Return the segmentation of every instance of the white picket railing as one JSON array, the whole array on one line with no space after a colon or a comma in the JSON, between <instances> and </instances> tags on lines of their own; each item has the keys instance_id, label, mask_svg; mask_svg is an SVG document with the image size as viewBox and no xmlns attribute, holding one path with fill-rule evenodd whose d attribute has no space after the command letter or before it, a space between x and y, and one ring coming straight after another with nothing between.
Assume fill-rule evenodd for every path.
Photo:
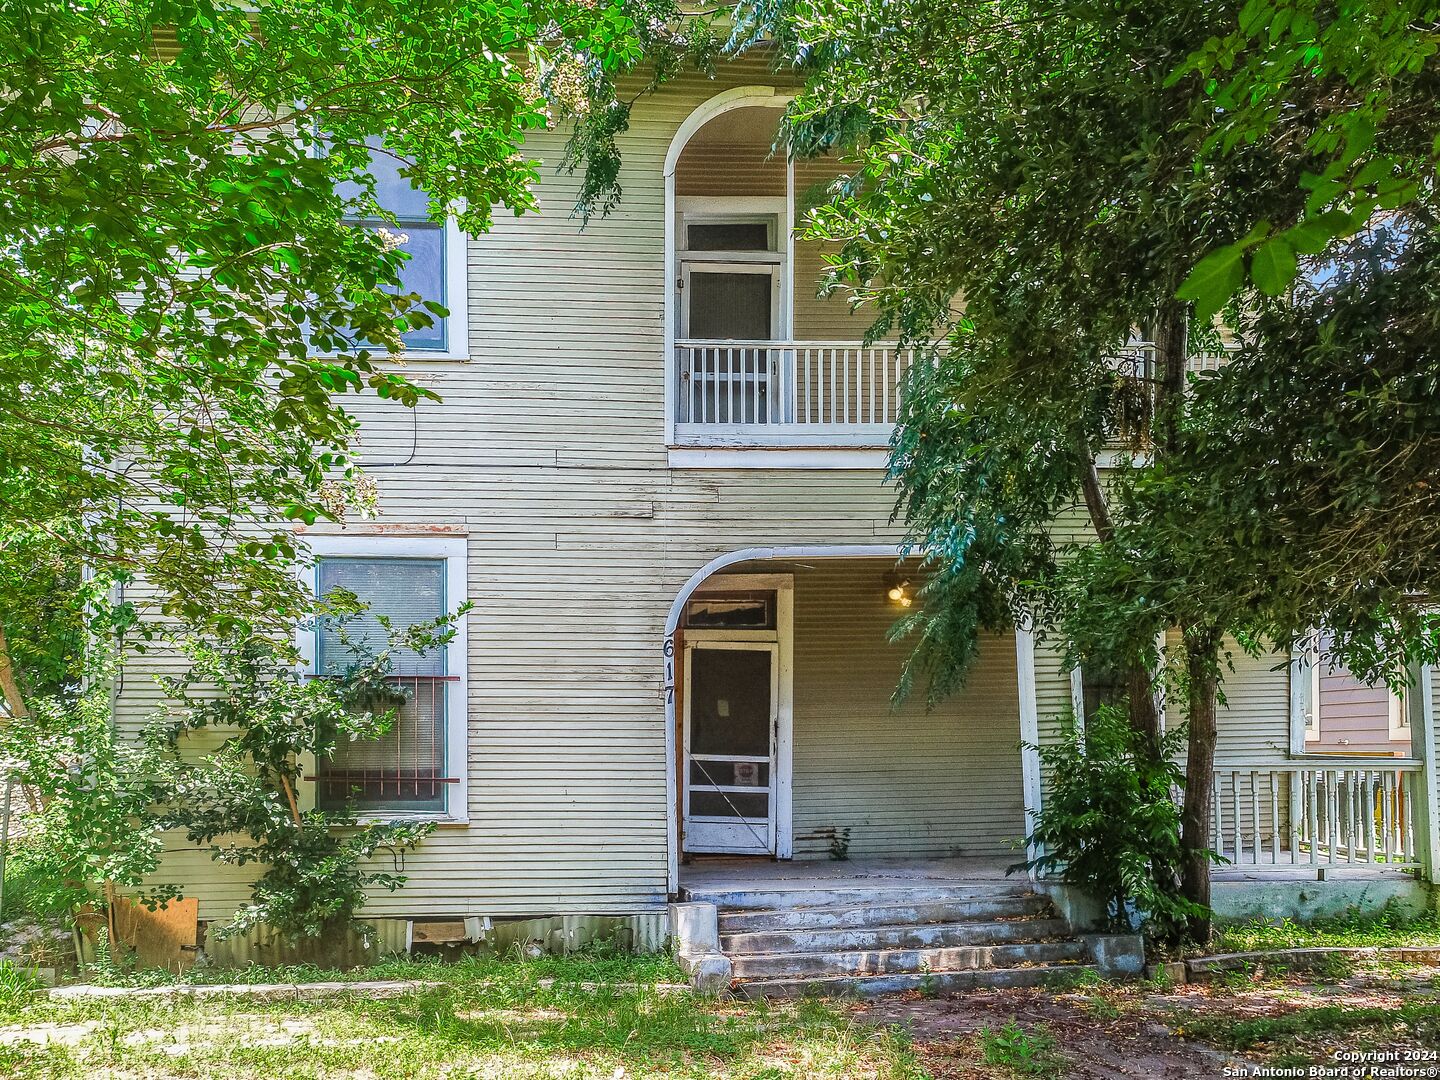
<instances>
[{"instance_id":1,"label":"white picket railing","mask_svg":"<svg viewBox=\"0 0 1440 1080\"><path fill-rule=\"evenodd\" d=\"M678 376L677 431L683 434L717 434L753 432L761 428L772 435L801 437L843 435L853 443L885 445L899 414L899 387L914 358L913 350L886 345L867 346L852 342L715 342L684 340L676 342L675 356Z\"/></svg>"},{"instance_id":2,"label":"white picket railing","mask_svg":"<svg viewBox=\"0 0 1440 1080\"><path fill-rule=\"evenodd\" d=\"M1113 360L1116 368L1131 377L1147 382L1159 382L1160 376L1155 343L1147 341L1134 340L1128 343ZM1187 371L1194 373L1221 370L1231 359L1239 346L1227 346L1217 350L1198 351L1191 353L1187 360Z\"/></svg>"},{"instance_id":3,"label":"white picket railing","mask_svg":"<svg viewBox=\"0 0 1440 1080\"><path fill-rule=\"evenodd\" d=\"M822 445L885 446L899 415L901 385L915 358L915 350L886 344L831 341L734 341L678 340L674 352L677 392L675 412L676 434L680 442L745 445ZM1134 381L1141 401L1135 408L1147 412L1156 377L1154 345L1136 340L1113 359L1116 368ZM1228 361L1229 352L1197 353L1189 361L1191 371L1217 370Z\"/></svg>"},{"instance_id":4,"label":"white picket railing","mask_svg":"<svg viewBox=\"0 0 1440 1080\"><path fill-rule=\"evenodd\" d=\"M1421 779L1421 764L1407 760L1376 758L1328 762L1231 764L1216 769L1212 809L1212 848L1236 868L1260 871L1270 867L1380 865L1396 869L1418 865L1413 814L1416 788Z\"/></svg>"}]
</instances>

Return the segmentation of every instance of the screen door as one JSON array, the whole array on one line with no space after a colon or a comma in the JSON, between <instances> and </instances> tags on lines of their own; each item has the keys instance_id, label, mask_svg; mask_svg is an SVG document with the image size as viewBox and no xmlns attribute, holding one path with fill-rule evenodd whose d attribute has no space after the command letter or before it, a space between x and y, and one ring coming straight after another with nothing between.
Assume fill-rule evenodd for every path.
<instances>
[{"instance_id":1,"label":"screen door","mask_svg":"<svg viewBox=\"0 0 1440 1080\"><path fill-rule=\"evenodd\" d=\"M685 850L697 853L774 854L775 848L775 742L778 690L777 647L771 643L711 642L687 646L685 688Z\"/></svg>"}]
</instances>

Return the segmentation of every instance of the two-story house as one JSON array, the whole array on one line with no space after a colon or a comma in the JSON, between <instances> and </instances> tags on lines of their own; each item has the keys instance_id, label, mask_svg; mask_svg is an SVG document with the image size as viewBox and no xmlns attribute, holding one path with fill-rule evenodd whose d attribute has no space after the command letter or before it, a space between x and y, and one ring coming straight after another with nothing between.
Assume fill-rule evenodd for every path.
<instances>
[{"instance_id":1,"label":"two-story house","mask_svg":"<svg viewBox=\"0 0 1440 1080\"><path fill-rule=\"evenodd\" d=\"M736 908L798 906L834 915L768 925L794 933L865 924L849 912L873 890L899 924L945 927L982 917L981 899L1033 891L1025 878L1005 877L1045 789L1035 745L1053 736L1066 709L1082 713L1104 690L1020 630L988 639L965 689L935 709L890 703L905 649L886 633L913 596L883 470L906 350L861 343L867 323L840 299L816 299L823 250L795 235L806 194L839 168L771 152L789 90L759 61L738 61L716 78L682 77L639 102L623 138L622 205L583 228L572 214L578 181L557 169L564 133L541 135L528 150L543 162L539 214L499 219L478 238L414 221L407 274L452 313L410 342L406 372L442 396L415 409L364 405L362 457L381 490L376 521L307 530L320 591L341 583L399 622L436 616L466 597L475 605L445 654L400 667L412 696L393 732L320 768L310 797L322 802L356 792L367 812L433 816L439 827L406 861L407 886L372 898L367 915L408 920L613 916L662 935L667 902L685 893ZM1331 708L1307 658L1236 656L1220 718L1215 845L1233 864L1216 872L1221 911L1258 911L1245 886L1354 877L1336 903L1408 894L1435 863L1432 682L1428 671L1394 715L1399 757L1370 758L1318 739ZM163 873L199 899L201 920L222 919L248 895L245 880L177 841ZM916 931L865 940L880 950L963 940ZM915 954L872 972L945 970L945 956ZM137 720L154 704L142 680L130 678L122 707ZM320 631L306 644L318 665L332 645ZM806 954L806 941L787 938L769 953ZM1296 910L1325 902L1296 884ZM779 962L750 969L761 976L791 970Z\"/></svg>"}]
</instances>

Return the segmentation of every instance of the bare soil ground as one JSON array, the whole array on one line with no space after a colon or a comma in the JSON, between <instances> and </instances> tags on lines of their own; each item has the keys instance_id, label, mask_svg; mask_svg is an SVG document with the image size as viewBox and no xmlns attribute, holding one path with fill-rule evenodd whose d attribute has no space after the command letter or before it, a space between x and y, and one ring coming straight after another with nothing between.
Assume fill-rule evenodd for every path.
<instances>
[{"instance_id":1,"label":"bare soil ground","mask_svg":"<svg viewBox=\"0 0 1440 1080\"><path fill-rule=\"evenodd\" d=\"M1066 990L1003 990L932 999L913 994L862 1005L857 1017L869 1023L899 1026L910 1035L920 1063L936 1077L987 1080L1028 1075L1076 1080L1221 1078L1227 1065L1331 1063L1338 1048L1428 1046L1434 1036L1397 1022L1354 1023L1363 1014L1440 1007L1435 970L1373 967L1326 980L1306 978L1235 979L1223 984L1181 986L1162 991L1146 984ZM1012 1023L1052 1047L1036 1061L1016 1065L986 1061L986 1043ZM1242 1023L1253 1028L1255 1022L1278 1021L1276 1033L1266 1038L1246 1039L1243 1052L1228 1046Z\"/></svg>"}]
</instances>

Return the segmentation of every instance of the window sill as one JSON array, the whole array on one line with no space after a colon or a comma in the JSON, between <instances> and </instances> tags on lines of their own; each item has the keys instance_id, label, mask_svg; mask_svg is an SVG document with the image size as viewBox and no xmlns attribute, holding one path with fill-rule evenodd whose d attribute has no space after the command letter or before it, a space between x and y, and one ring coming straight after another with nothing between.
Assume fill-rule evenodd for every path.
<instances>
[{"instance_id":1,"label":"window sill","mask_svg":"<svg viewBox=\"0 0 1440 1080\"><path fill-rule=\"evenodd\" d=\"M468 815L453 815L446 812L396 811L368 810L355 812L355 817L359 823L383 823L387 824L410 823L431 823L438 827L469 826Z\"/></svg>"},{"instance_id":2,"label":"window sill","mask_svg":"<svg viewBox=\"0 0 1440 1080\"><path fill-rule=\"evenodd\" d=\"M464 352L444 351L408 350L399 354L379 353L375 354L375 362L409 365L434 362L449 364L463 364L471 362L471 355L468 350ZM336 360L343 354L327 353L311 353L310 358L316 360Z\"/></svg>"}]
</instances>

